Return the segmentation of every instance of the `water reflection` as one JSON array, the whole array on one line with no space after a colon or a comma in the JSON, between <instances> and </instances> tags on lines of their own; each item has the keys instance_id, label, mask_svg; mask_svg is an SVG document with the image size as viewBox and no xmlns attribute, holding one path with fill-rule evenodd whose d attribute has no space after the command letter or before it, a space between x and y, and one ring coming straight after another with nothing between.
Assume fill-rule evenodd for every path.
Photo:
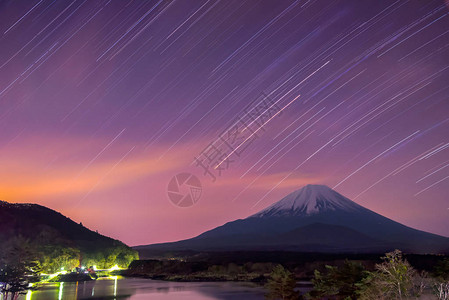
<instances>
[{"instance_id":1,"label":"water reflection","mask_svg":"<svg viewBox=\"0 0 449 300\"><path fill-rule=\"evenodd\" d=\"M118 276L114 276L114 298L117 294L117 284Z\"/></svg>"},{"instance_id":2,"label":"water reflection","mask_svg":"<svg viewBox=\"0 0 449 300\"><path fill-rule=\"evenodd\" d=\"M58 300L62 300L63 292L63 288L64 282L61 282L59 285L59 291Z\"/></svg>"},{"instance_id":3,"label":"water reflection","mask_svg":"<svg viewBox=\"0 0 449 300\"><path fill-rule=\"evenodd\" d=\"M249 283L219 282L169 282L135 278L123 278L116 276L108 278L101 278L95 281L75 283L50 283L42 284L37 291L29 292L18 299L23 300L39 300L62 299L66 300L79 299L107 299L116 300L128 299L132 300L155 299L189 299L202 300L221 299L225 300L232 299L263 299L264 291L262 287Z\"/></svg>"}]
</instances>

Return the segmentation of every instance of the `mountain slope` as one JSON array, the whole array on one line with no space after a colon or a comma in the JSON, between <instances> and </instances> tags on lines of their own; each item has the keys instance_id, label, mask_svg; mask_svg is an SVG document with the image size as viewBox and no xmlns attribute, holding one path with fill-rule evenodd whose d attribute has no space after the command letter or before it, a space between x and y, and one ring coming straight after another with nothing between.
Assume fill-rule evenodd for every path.
<instances>
[{"instance_id":1,"label":"mountain slope","mask_svg":"<svg viewBox=\"0 0 449 300\"><path fill-rule=\"evenodd\" d=\"M191 239L178 242L136 247L137 250L148 249L187 250L269 250L273 249L284 250L338 252L346 251L353 252L384 252L395 248L414 253L434 253L449 252L449 238L444 237L410 228L380 215L359 205L326 186L318 185L308 185L292 193L265 209L247 218L227 223Z\"/></svg>"}]
</instances>

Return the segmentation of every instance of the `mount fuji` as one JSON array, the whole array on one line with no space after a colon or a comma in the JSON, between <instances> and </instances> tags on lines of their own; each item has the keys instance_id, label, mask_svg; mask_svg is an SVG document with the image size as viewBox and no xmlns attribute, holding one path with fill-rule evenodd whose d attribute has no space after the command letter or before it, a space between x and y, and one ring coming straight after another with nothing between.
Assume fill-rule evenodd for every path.
<instances>
[{"instance_id":1,"label":"mount fuji","mask_svg":"<svg viewBox=\"0 0 449 300\"><path fill-rule=\"evenodd\" d=\"M396 249L412 253L449 253L449 238L414 229L401 224L378 214L354 202L328 187L323 185L307 185L257 213L246 218L233 221L206 232L194 238L176 242L134 247L140 251L169 251L182 250L205 251L241 251L245 250L272 251L333 252L337 253L341 252L378 253Z\"/></svg>"},{"instance_id":2,"label":"mount fuji","mask_svg":"<svg viewBox=\"0 0 449 300\"><path fill-rule=\"evenodd\" d=\"M255 217L260 217L305 216L322 213L328 211L344 211L349 212L364 211L363 207L343 196L326 186L322 185L308 185L303 188L292 193L265 209L252 216Z\"/></svg>"}]
</instances>

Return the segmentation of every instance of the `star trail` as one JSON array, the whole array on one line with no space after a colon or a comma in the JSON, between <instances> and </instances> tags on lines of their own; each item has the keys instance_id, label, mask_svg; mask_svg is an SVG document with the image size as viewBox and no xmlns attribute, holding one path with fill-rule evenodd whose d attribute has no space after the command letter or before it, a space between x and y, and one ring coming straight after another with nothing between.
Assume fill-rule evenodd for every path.
<instances>
[{"instance_id":1,"label":"star trail","mask_svg":"<svg viewBox=\"0 0 449 300\"><path fill-rule=\"evenodd\" d=\"M10 1L0 2L0 199L15 202L35 202L56 209L91 228L134 245L188 238L231 220L248 216L308 183L325 184L366 207L409 226L449 237L449 5L443 1L324 1L318 0L282 1L165 1L82 1ZM280 108L279 113L261 121L262 127L240 141L235 149L224 154L212 170L217 173L215 182L193 160L231 126L260 95L266 95ZM173 176L182 172L193 173L202 181L202 198L191 208L176 208L167 198L167 184Z\"/></svg>"}]
</instances>

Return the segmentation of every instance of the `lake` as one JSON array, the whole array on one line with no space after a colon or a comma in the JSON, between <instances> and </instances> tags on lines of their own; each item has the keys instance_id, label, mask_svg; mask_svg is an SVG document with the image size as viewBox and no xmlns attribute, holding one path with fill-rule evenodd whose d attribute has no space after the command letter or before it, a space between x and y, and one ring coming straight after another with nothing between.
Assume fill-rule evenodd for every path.
<instances>
[{"instance_id":1,"label":"lake","mask_svg":"<svg viewBox=\"0 0 449 300\"><path fill-rule=\"evenodd\" d=\"M220 299L224 300L229 299L263 299L265 291L262 287L252 283L232 282L172 282L138 278L108 277L93 281L74 283L48 283L42 284L40 289L29 293L19 298L21 300L43 300L62 299L66 300L77 299L125 299L138 300L149 299L154 300L161 299L186 299L205 300Z\"/></svg>"}]
</instances>

